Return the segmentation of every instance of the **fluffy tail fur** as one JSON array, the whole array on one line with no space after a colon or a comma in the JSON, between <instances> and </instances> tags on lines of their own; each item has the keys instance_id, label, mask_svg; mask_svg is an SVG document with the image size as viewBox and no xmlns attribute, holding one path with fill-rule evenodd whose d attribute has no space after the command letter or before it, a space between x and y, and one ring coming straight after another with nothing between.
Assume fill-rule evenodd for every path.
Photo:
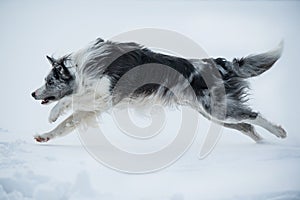
<instances>
[{"instance_id":1,"label":"fluffy tail fur","mask_svg":"<svg viewBox=\"0 0 300 200\"><path fill-rule=\"evenodd\" d=\"M250 55L244 58L238 59L234 59L232 62L233 66L233 70L236 74L238 76L244 78L248 78L260 75L272 67L275 62L281 57L281 55L283 48L283 41L281 41L279 45L274 49L268 52L260 54L254 55Z\"/></svg>"}]
</instances>

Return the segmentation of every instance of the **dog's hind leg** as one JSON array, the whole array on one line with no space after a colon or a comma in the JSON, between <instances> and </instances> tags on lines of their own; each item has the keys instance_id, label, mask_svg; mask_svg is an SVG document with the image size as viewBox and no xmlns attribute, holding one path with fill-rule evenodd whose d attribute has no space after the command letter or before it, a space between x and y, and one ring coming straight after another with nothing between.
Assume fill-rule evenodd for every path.
<instances>
[{"instance_id":1,"label":"dog's hind leg","mask_svg":"<svg viewBox=\"0 0 300 200\"><path fill-rule=\"evenodd\" d=\"M43 135L38 135L34 136L35 140L38 142L46 142L56 137L61 137L66 135L73 131L83 120L89 120L89 118L93 116L94 112L77 112L71 115L57 126L56 128L51 131L47 133L41 134Z\"/></svg>"},{"instance_id":2,"label":"dog's hind leg","mask_svg":"<svg viewBox=\"0 0 300 200\"><path fill-rule=\"evenodd\" d=\"M249 123L255 125L261 126L263 128L267 130L271 133L280 138L284 138L287 136L286 132L280 125L276 125L269 121L265 118L259 113L257 113L253 112L252 116L243 120L244 122Z\"/></svg>"},{"instance_id":3,"label":"dog's hind leg","mask_svg":"<svg viewBox=\"0 0 300 200\"><path fill-rule=\"evenodd\" d=\"M232 124L228 123L224 123L223 125L224 127L234 129L239 131L253 139L256 143L261 142L263 138L256 132L254 127L252 125L245 123Z\"/></svg>"},{"instance_id":4,"label":"dog's hind leg","mask_svg":"<svg viewBox=\"0 0 300 200\"><path fill-rule=\"evenodd\" d=\"M233 119L234 123L245 123L260 126L276 136L280 138L285 138L286 136L286 132L281 126L277 125L274 124L263 117L262 116L260 113L251 111L251 109L249 108L240 108L239 110L235 109L229 109L232 111L228 114L227 118ZM226 124L226 119L225 122Z\"/></svg>"},{"instance_id":5,"label":"dog's hind leg","mask_svg":"<svg viewBox=\"0 0 300 200\"><path fill-rule=\"evenodd\" d=\"M209 120L211 120L227 128L234 129L239 131L253 139L257 143L262 141L263 139L256 131L254 127L250 124L244 123L231 123L223 122L219 120L215 120L207 113L199 111L199 113L203 115L203 116Z\"/></svg>"}]
</instances>

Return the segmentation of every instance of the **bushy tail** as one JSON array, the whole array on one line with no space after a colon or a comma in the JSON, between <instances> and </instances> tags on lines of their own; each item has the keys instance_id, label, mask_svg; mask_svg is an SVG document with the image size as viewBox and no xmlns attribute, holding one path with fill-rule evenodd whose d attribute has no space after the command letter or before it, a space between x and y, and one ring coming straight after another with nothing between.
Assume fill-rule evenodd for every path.
<instances>
[{"instance_id":1,"label":"bushy tail","mask_svg":"<svg viewBox=\"0 0 300 200\"><path fill-rule=\"evenodd\" d=\"M279 45L275 49L265 53L254 55L250 55L244 58L239 59L235 59L232 61L233 67L233 69L237 76L244 78L248 78L260 75L261 74L271 68L276 61L280 58L283 48L283 41L281 41Z\"/></svg>"}]
</instances>

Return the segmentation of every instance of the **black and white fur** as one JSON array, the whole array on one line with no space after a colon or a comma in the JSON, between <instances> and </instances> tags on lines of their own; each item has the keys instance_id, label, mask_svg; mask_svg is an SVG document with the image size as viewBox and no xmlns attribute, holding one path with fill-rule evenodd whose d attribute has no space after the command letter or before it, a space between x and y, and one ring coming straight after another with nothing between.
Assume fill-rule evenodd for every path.
<instances>
[{"instance_id":1,"label":"black and white fur","mask_svg":"<svg viewBox=\"0 0 300 200\"><path fill-rule=\"evenodd\" d=\"M261 126L279 138L286 138L286 131L279 126L272 123L266 119L259 113L254 111L246 104L248 84L247 79L261 74L271 68L281 55L283 46L282 42L276 49L266 53L255 55L250 55L246 57L229 61L223 58L187 59L154 52L136 43L120 43L109 41L105 41L100 38L90 43L87 47L58 59L46 56L53 68L45 79L45 85L33 92L32 96L37 100L42 100L42 104L58 101L50 112L49 121L54 122L66 111L73 107L73 113L53 130L47 133L35 136L36 141L45 142L58 136L63 136L74 130L78 124L91 118L94 113L101 113L107 111L120 102L127 101L133 104L149 104L159 102L164 105L187 105L197 110L205 117L228 128L236 129L249 136L258 143L262 138L255 130L253 125ZM167 87L150 82L138 88L134 88L135 83L141 80L151 80L154 76L158 81L167 82ZM130 75L127 79L123 80L124 75L139 66L147 66L146 70L138 70ZM160 70L157 65L166 66L179 74L172 74L167 70ZM192 88L192 92L186 90L188 84ZM115 88L122 79L121 87ZM173 94L175 89L177 95Z\"/></svg>"}]
</instances>

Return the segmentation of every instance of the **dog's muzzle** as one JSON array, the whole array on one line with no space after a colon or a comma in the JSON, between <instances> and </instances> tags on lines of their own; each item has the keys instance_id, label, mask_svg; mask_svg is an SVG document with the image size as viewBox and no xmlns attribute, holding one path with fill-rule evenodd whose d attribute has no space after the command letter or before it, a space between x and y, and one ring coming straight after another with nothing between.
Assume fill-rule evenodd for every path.
<instances>
[{"instance_id":1,"label":"dog's muzzle","mask_svg":"<svg viewBox=\"0 0 300 200\"><path fill-rule=\"evenodd\" d=\"M51 96L41 99L42 100L41 104L46 104L56 99L55 98L54 96ZM31 95L34 99L39 100L36 95L36 91L34 92L32 92Z\"/></svg>"}]
</instances>

